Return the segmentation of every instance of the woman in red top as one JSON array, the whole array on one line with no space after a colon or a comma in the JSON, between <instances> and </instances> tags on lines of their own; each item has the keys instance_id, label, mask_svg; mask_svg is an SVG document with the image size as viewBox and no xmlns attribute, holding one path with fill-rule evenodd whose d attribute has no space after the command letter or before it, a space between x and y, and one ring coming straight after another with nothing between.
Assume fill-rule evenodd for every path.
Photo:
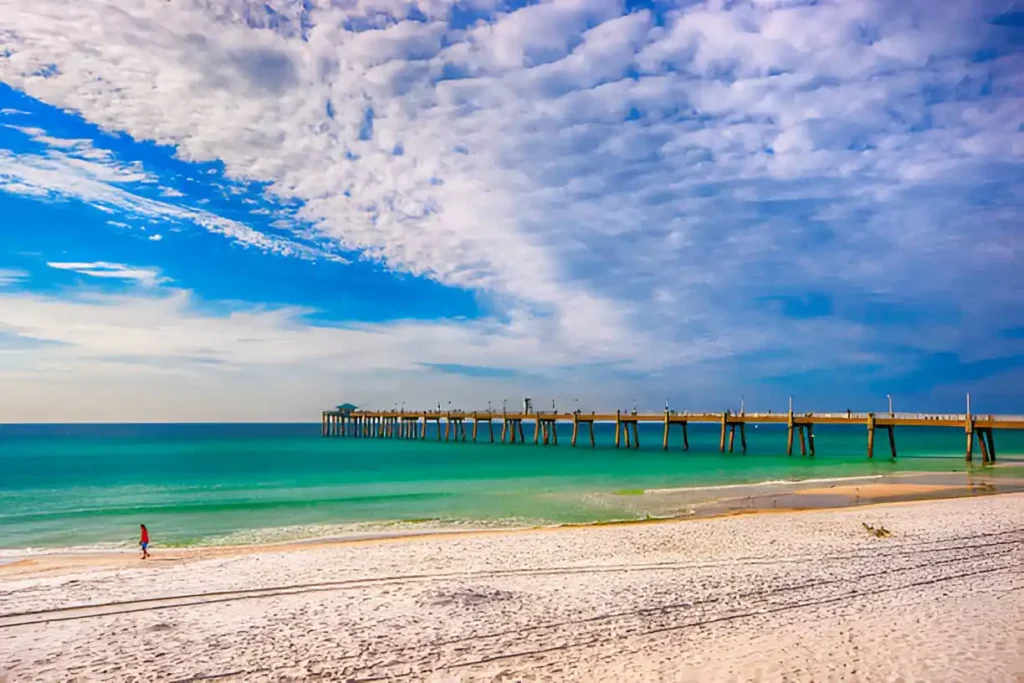
<instances>
[{"instance_id":1,"label":"woman in red top","mask_svg":"<svg viewBox=\"0 0 1024 683\"><path fill-rule=\"evenodd\" d=\"M150 556L147 549L149 542L149 536L148 531L145 525L141 523L141 535L140 544L142 551L142 555L141 559L146 559Z\"/></svg>"}]
</instances>

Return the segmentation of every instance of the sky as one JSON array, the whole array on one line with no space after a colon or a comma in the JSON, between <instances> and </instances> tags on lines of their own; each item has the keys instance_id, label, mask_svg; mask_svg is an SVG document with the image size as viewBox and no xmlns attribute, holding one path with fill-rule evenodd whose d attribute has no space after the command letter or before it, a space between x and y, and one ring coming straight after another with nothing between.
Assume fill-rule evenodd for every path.
<instances>
[{"instance_id":1,"label":"sky","mask_svg":"<svg viewBox=\"0 0 1024 683\"><path fill-rule=\"evenodd\" d=\"M155 421L317 421L321 409L346 401L368 408L448 406L472 410L531 397L539 408L587 409L718 410L784 410L791 395L797 410L883 410L890 394L896 410L963 412L967 391L977 412L1024 413L1024 5L1007 0L719 0L678 2L435 0L0 0L0 422Z\"/></svg>"}]
</instances>

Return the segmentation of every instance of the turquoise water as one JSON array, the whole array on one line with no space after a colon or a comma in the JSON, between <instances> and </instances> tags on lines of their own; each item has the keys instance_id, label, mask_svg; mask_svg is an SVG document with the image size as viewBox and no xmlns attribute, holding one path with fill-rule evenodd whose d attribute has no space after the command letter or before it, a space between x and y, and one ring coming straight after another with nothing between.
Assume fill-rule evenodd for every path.
<instances>
[{"instance_id":1,"label":"turquoise water","mask_svg":"<svg viewBox=\"0 0 1024 683\"><path fill-rule=\"evenodd\" d=\"M148 524L156 546L254 542L415 525L443 527L597 522L643 515L633 495L629 506L615 506L615 493L629 490L887 474L909 471L962 471L964 435L961 430L936 428L906 429L897 432L900 457L895 463L887 457L888 440L881 435L873 462L866 459L864 428L820 427L815 430L817 458L785 457L785 426L762 426L748 431L749 453L718 454L719 430L713 425L690 427L690 452L681 451L678 431L668 452L661 450L661 425L641 425L641 450L614 449L612 425L596 425L598 448L568 446L572 425L559 428L560 446L509 445L437 442L431 429L425 442L320 437L320 425L259 425L148 425L0 426L0 549L135 545L139 522ZM996 439L1001 459L1024 452L1024 434L999 432ZM532 441L532 424L523 427Z\"/></svg>"}]
</instances>

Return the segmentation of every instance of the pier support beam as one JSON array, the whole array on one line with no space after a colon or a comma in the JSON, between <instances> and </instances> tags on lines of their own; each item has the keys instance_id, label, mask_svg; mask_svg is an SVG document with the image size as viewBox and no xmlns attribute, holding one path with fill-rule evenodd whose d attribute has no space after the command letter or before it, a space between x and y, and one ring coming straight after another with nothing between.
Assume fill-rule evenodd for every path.
<instances>
[{"instance_id":1,"label":"pier support beam","mask_svg":"<svg viewBox=\"0 0 1024 683\"><path fill-rule=\"evenodd\" d=\"M592 419L589 423L589 432L590 440L592 448L596 448L596 443L594 431L594 422Z\"/></svg>"},{"instance_id":2,"label":"pier support beam","mask_svg":"<svg viewBox=\"0 0 1024 683\"><path fill-rule=\"evenodd\" d=\"M632 448L630 431L630 427L629 423L623 423L622 426L624 433L625 448L628 449Z\"/></svg>"},{"instance_id":3,"label":"pier support beam","mask_svg":"<svg viewBox=\"0 0 1024 683\"><path fill-rule=\"evenodd\" d=\"M683 443L683 451L689 451L688 432L688 425L687 421L682 423Z\"/></svg>"},{"instance_id":4,"label":"pier support beam","mask_svg":"<svg viewBox=\"0 0 1024 683\"><path fill-rule=\"evenodd\" d=\"M966 413L965 418L966 444L965 461L969 463L973 461L973 449L975 422L971 412L970 392L966 394Z\"/></svg>"},{"instance_id":5,"label":"pier support beam","mask_svg":"<svg viewBox=\"0 0 1024 683\"><path fill-rule=\"evenodd\" d=\"M869 459L873 458L874 450L875 426L875 417L874 413L869 413L867 419L868 440L867 445L867 454Z\"/></svg>"},{"instance_id":6,"label":"pier support beam","mask_svg":"<svg viewBox=\"0 0 1024 683\"><path fill-rule=\"evenodd\" d=\"M727 426L729 434L728 439L728 452L734 452L734 445L736 428L736 424L734 423Z\"/></svg>"},{"instance_id":7,"label":"pier support beam","mask_svg":"<svg viewBox=\"0 0 1024 683\"><path fill-rule=\"evenodd\" d=\"M801 456L806 456L807 452L807 446L805 437L804 426L802 425L798 425L799 435L799 439L801 452Z\"/></svg>"},{"instance_id":8,"label":"pier support beam","mask_svg":"<svg viewBox=\"0 0 1024 683\"><path fill-rule=\"evenodd\" d=\"M897 452L894 433L894 426L889 424L888 429L888 435L891 453L891 457L895 459L897 456Z\"/></svg>"},{"instance_id":9,"label":"pier support beam","mask_svg":"<svg viewBox=\"0 0 1024 683\"><path fill-rule=\"evenodd\" d=\"M505 444L508 428L509 422L506 416L503 419L501 437L501 443Z\"/></svg>"},{"instance_id":10,"label":"pier support beam","mask_svg":"<svg viewBox=\"0 0 1024 683\"><path fill-rule=\"evenodd\" d=\"M723 411L721 419L720 452L725 452L726 440L726 435L728 423L727 421L728 417L728 413Z\"/></svg>"},{"instance_id":11,"label":"pier support beam","mask_svg":"<svg viewBox=\"0 0 1024 683\"><path fill-rule=\"evenodd\" d=\"M669 416L669 412L667 409L664 414L663 442L663 450L668 450L669 440L670 425Z\"/></svg>"},{"instance_id":12,"label":"pier support beam","mask_svg":"<svg viewBox=\"0 0 1024 683\"><path fill-rule=\"evenodd\" d=\"M474 418L472 430L472 440L475 444L477 440L477 435L479 423L478 417L474 413Z\"/></svg>"},{"instance_id":13,"label":"pier support beam","mask_svg":"<svg viewBox=\"0 0 1024 683\"><path fill-rule=\"evenodd\" d=\"M535 421L535 427L533 439L533 442L536 446L539 442L541 427L541 421L539 417L540 416L536 416Z\"/></svg>"},{"instance_id":14,"label":"pier support beam","mask_svg":"<svg viewBox=\"0 0 1024 683\"><path fill-rule=\"evenodd\" d=\"M788 413L787 427L787 455L791 456L793 451L794 431L795 426L794 423L794 418L792 410Z\"/></svg>"},{"instance_id":15,"label":"pier support beam","mask_svg":"<svg viewBox=\"0 0 1024 683\"><path fill-rule=\"evenodd\" d=\"M640 449L640 443L638 429L638 421L634 421L632 424L633 434L633 448Z\"/></svg>"},{"instance_id":16,"label":"pier support beam","mask_svg":"<svg viewBox=\"0 0 1024 683\"><path fill-rule=\"evenodd\" d=\"M516 421L519 433L521 443L525 443L525 439L523 436L523 432L522 421L521 419Z\"/></svg>"},{"instance_id":17,"label":"pier support beam","mask_svg":"<svg viewBox=\"0 0 1024 683\"><path fill-rule=\"evenodd\" d=\"M996 463L996 450L994 440L994 431L990 428L986 430L988 442L989 456L989 463Z\"/></svg>"},{"instance_id":18,"label":"pier support beam","mask_svg":"<svg viewBox=\"0 0 1024 683\"><path fill-rule=\"evenodd\" d=\"M577 440L579 422L578 419L578 415L574 413L573 418L573 428L571 440L571 446L575 448Z\"/></svg>"},{"instance_id":19,"label":"pier support beam","mask_svg":"<svg viewBox=\"0 0 1024 683\"><path fill-rule=\"evenodd\" d=\"M488 427L489 433L490 443L494 443L495 440L494 435L494 429L493 422L489 417L488 422Z\"/></svg>"},{"instance_id":20,"label":"pier support beam","mask_svg":"<svg viewBox=\"0 0 1024 683\"><path fill-rule=\"evenodd\" d=\"M816 453L815 448L815 441L813 431L813 423L809 423L806 425L807 431L808 440L809 448L809 453L811 457L815 457Z\"/></svg>"},{"instance_id":21,"label":"pier support beam","mask_svg":"<svg viewBox=\"0 0 1024 683\"><path fill-rule=\"evenodd\" d=\"M747 453L747 444L745 430L745 423L740 423L739 428L740 430L741 446L743 454ZM813 453L813 444L812 446L812 455Z\"/></svg>"},{"instance_id":22,"label":"pier support beam","mask_svg":"<svg viewBox=\"0 0 1024 683\"><path fill-rule=\"evenodd\" d=\"M616 413L615 434L615 447L618 449L620 446L620 435L622 423L621 422L621 411L617 409Z\"/></svg>"}]
</instances>

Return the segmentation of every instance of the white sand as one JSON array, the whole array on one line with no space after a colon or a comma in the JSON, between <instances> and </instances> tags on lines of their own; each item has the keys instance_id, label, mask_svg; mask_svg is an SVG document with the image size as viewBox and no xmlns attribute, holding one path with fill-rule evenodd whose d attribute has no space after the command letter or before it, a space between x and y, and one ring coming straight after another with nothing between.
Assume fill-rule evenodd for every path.
<instances>
[{"instance_id":1,"label":"white sand","mask_svg":"<svg viewBox=\"0 0 1024 683\"><path fill-rule=\"evenodd\" d=\"M0 679L21 680L351 680L880 681L1024 681L1024 494L1008 495L813 512L769 514L657 524L463 536L327 546L284 552L259 552L187 563L139 562L138 567L0 580ZM861 524L884 525L893 536L876 539Z\"/></svg>"}]
</instances>

